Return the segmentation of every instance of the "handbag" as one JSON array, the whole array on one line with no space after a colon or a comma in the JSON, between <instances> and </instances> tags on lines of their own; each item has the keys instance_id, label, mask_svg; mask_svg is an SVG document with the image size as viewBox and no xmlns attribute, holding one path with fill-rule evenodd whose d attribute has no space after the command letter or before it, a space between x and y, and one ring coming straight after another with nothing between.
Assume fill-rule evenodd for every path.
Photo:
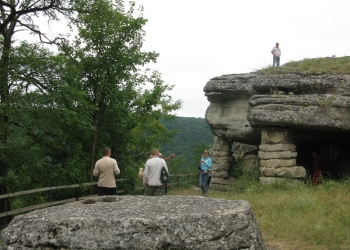
<instances>
[{"instance_id":1,"label":"handbag","mask_svg":"<svg viewBox=\"0 0 350 250\"><path fill-rule=\"evenodd\" d=\"M170 182L169 175L168 171L164 168L166 167L162 167L160 175L160 181L162 184L166 184Z\"/></svg>"},{"instance_id":2,"label":"handbag","mask_svg":"<svg viewBox=\"0 0 350 250\"><path fill-rule=\"evenodd\" d=\"M138 178L142 180L143 180L143 178L144 168L139 168L139 171L137 177Z\"/></svg>"}]
</instances>

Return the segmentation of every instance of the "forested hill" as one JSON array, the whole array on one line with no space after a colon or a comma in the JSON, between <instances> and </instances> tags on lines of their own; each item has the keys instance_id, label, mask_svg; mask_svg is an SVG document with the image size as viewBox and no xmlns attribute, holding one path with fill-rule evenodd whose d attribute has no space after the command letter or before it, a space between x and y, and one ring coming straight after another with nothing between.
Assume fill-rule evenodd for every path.
<instances>
[{"instance_id":1,"label":"forested hill","mask_svg":"<svg viewBox=\"0 0 350 250\"><path fill-rule=\"evenodd\" d=\"M213 135L209 126L204 118L182 117L178 117L173 121L164 121L162 122L167 129L177 131L175 135L171 140L171 143L167 144L161 144L160 149L164 157L168 156L172 153L175 153L177 159L183 159L185 165L194 165L200 158L202 154L204 149L208 149L211 148L214 140L214 135Z\"/></svg>"}]
</instances>

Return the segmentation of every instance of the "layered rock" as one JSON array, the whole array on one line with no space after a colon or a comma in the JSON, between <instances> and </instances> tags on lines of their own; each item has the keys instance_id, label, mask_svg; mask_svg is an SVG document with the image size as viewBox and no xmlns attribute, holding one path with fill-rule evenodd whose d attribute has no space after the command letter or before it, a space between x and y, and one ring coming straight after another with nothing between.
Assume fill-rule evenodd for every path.
<instances>
[{"instance_id":1,"label":"layered rock","mask_svg":"<svg viewBox=\"0 0 350 250\"><path fill-rule=\"evenodd\" d=\"M12 220L8 227L2 231L2 237L3 249L138 249L262 249L266 249L251 206L248 201L232 201L195 196L165 196L161 197L131 196L112 196L110 197L98 197L68 204L34 211L24 215L19 215Z\"/></svg>"},{"instance_id":2,"label":"layered rock","mask_svg":"<svg viewBox=\"0 0 350 250\"><path fill-rule=\"evenodd\" d=\"M292 142L292 138L290 133L284 129L269 128L269 129L262 129L261 145L259 146L260 170L261 175L260 180L263 184L268 184L272 182L281 181L288 181L291 179L297 179L302 180L306 176L306 172L304 167L300 166L296 166L296 156L297 158L296 146ZM295 183L298 180L294 180Z\"/></svg>"},{"instance_id":3,"label":"layered rock","mask_svg":"<svg viewBox=\"0 0 350 250\"><path fill-rule=\"evenodd\" d=\"M264 75L256 73L225 75L211 79L203 88L210 104L206 112L206 119L214 134L218 137L229 141L259 146L259 155L261 167L261 178L279 178L278 182L283 178L302 178L305 173L301 167L297 166L298 148L310 149L304 145L316 146L322 144L346 144L350 139L350 75L325 74L321 75L292 74ZM266 143L261 132L269 128L280 129L290 134L289 141L280 142L274 141ZM312 153L307 151L308 156Z\"/></svg>"},{"instance_id":4,"label":"layered rock","mask_svg":"<svg viewBox=\"0 0 350 250\"><path fill-rule=\"evenodd\" d=\"M231 152L231 142L220 137L215 137L213 146L210 152L210 156L212 160L212 166L210 187L219 190L227 190L233 187L234 183L234 178L230 177L230 172L234 159Z\"/></svg>"},{"instance_id":5,"label":"layered rock","mask_svg":"<svg viewBox=\"0 0 350 250\"><path fill-rule=\"evenodd\" d=\"M203 88L210 104L206 112L206 118L215 135L246 144L259 145L261 137L260 132L262 128L270 126L287 127L291 130L293 139L304 138L304 131L310 131L307 138L317 140L324 132L331 133L329 137L333 136L332 132L344 134L350 138L350 87L350 75L327 74L323 75L302 75L294 74L262 75L255 73L226 75L211 79Z\"/></svg>"}]
</instances>

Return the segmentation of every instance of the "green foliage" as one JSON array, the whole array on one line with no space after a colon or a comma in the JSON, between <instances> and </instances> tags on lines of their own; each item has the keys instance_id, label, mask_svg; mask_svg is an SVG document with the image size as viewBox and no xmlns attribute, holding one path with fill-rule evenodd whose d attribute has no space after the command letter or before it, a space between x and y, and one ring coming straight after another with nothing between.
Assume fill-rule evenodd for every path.
<instances>
[{"instance_id":1,"label":"green foliage","mask_svg":"<svg viewBox=\"0 0 350 250\"><path fill-rule=\"evenodd\" d=\"M88 102L96 109L91 117L91 124L94 128L94 135L92 140L88 139L93 146L91 160L92 164L96 159L94 148L98 150L106 145L110 146L122 168L121 175L125 177L135 176L139 163L144 160L143 155L164 138L170 135L163 125L159 123L160 118L168 119L173 116L169 114L180 107L180 101L172 102L171 96L165 93L174 87L166 84L162 81L158 72L152 72L148 70L141 72L140 68L150 62L155 62L158 54L154 52L143 52L141 48L144 34L143 27L147 21L142 16L142 11L137 18L134 13L134 4L130 4L130 9L126 11L121 1L113 4L109 1L101 0L90 2L83 7L88 11L79 14L78 35L73 42L62 47L62 53L79 72L79 80L84 91L88 96Z\"/></svg>"},{"instance_id":2,"label":"green foliage","mask_svg":"<svg viewBox=\"0 0 350 250\"><path fill-rule=\"evenodd\" d=\"M346 56L337 58L336 57L328 58L324 58L306 59L299 61L292 61L283 65L279 67L273 67L269 66L257 71L260 74L285 74L292 73L306 75L311 75L330 74L334 73L339 74L350 74L350 56Z\"/></svg>"},{"instance_id":3,"label":"green foliage","mask_svg":"<svg viewBox=\"0 0 350 250\"><path fill-rule=\"evenodd\" d=\"M204 118L175 117L177 118L171 121L161 121L167 129L175 131L176 133L169 143L161 143L160 148L164 158L170 154L175 153L176 157L172 158L169 162L173 161L177 158L182 157L183 160L182 165L185 169L189 168L191 172L197 171L198 162L200 159L205 149L210 149L212 146L214 140L214 136L211 131L209 126Z\"/></svg>"},{"instance_id":4,"label":"green foliage","mask_svg":"<svg viewBox=\"0 0 350 250\"><path fill-rule=\"evenodd\" d=\"M174 87L163 82L160 73L142 69L150 62L155 62L158 54L154 52L143 52L142 45L145 33L143 27L146 22L142 15L142 10L135 14L133 2L127 10L121 1L75 1L75 7L80 10L71 26L76 25L79 34L72 40L67 40L59 47L59 53L54 53L45 47L25 42L19 43L5 53L9 58L6 67L0 74L7 88L0 88L7 93L1 92L1 121L5 121L0 132L7 137L1 137L0 152L0 162L1 166L0 185L5 186L9 192L45 187L88 182L92 175L91 168L100 156L99 149L109 146L121 169L121 178L136 176L139 165L144 163L146 155L152 148L173 135L159 120L172 120L171 113L181 107L181 102L172 100L169 93ZM87 188L83 188L79 191L58 190L42 196L45 200L61 199L83 195ZM26 199L12 199L13 206L17 207L25 203L29 206L43 200L29 195ZM133 183L121 184L120 188L126 185L130 187Z\"/></svg>"},{"instance_id":5,"label":"green foliage","mask_svg":"<svg viewBox=\"0 0 350 250\"><path fill-rule=\"evenodd\" d=\"M321 185L314 187L310 185L291 186L284 183L278 183L271 185L262 185L257 182L251 184L247 183L247 188L243 191L235 188L228 192L210 190L208 196L212 198L216 198L233 200L246 200L251 203L267 248L289 249L293 250L304 249L317 250L340 249L347 249L350 244L350 240L348 236L350 233L350 215L348 208L350 205L350 198L348 194L350 191L350 179L344 179L340 181L326 181ZM169 194L174 195L198 195L201 191L192 188L185 190L170 190Z\"/></svg>"}]
</instances>

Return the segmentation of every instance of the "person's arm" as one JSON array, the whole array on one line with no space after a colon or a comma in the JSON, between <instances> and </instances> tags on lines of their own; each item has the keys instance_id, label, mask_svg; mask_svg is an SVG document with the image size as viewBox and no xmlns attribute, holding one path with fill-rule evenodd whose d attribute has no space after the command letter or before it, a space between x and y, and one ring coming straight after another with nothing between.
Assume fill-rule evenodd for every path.
<instances>
[{"instance_id":1,"label":"person's arm","mask_svg":"<svg viewBox=\"0 0 350 250\"><path fill-rule=\"evenodd\" d=\"M149 169L148 171L148 166L146 162L144 169L143 178L143 186L146 186L147 185L148 177L148 173Z\"/></svg>"},{"instance_id":2,"label":"person's arm","mask_svg":"<svg viewBox=\"0 0 350 250\"><path fill-rule=\"evenodd\" d=\"M115 175L119 175L120 174L120 170L118 166L116 160L113 167L114 171L114 173Z\"/></svg>"},{"instance_id":3,"label":"person's arm","mask_svg":"<svg viewBox=\"0 0 350 250\"><path fill-rule=\"evenodd\" d=\"M174 153L169 156L164 158L165 162L166 161L170 159L176 155Z\"/></svg>"},{"instance_id":4,"label":"person's arm","mask_svg":"<svg viewBox=\"0 0 350 250\"><path fill-rule=\"evenodd\" d=\"M211 168L212 164L212 162L211 158L207 157L209 158L204 159L203 163L209 168Z\"/></svg>"},{"instance_id":5,"label":"person's arm","mask_svg":"<svg viewBox=\"0 0 350 250\"><path fill-rule=\"evenodd\" d=\"M212 162L211 158L208 157L208 160L207 165L210 169L212 166Z\"/></svg>"},{"instance_id":6,"label":"person's arm","mask_svg":"<svg viewBox=\"0 0 350 250\"><path fill-rule=\"evenodd\" d=\"M93 171L93 176L99 176L100 172L98 167L96 163L95 166L95 167Z\"/></svg>"}]
</instances>

